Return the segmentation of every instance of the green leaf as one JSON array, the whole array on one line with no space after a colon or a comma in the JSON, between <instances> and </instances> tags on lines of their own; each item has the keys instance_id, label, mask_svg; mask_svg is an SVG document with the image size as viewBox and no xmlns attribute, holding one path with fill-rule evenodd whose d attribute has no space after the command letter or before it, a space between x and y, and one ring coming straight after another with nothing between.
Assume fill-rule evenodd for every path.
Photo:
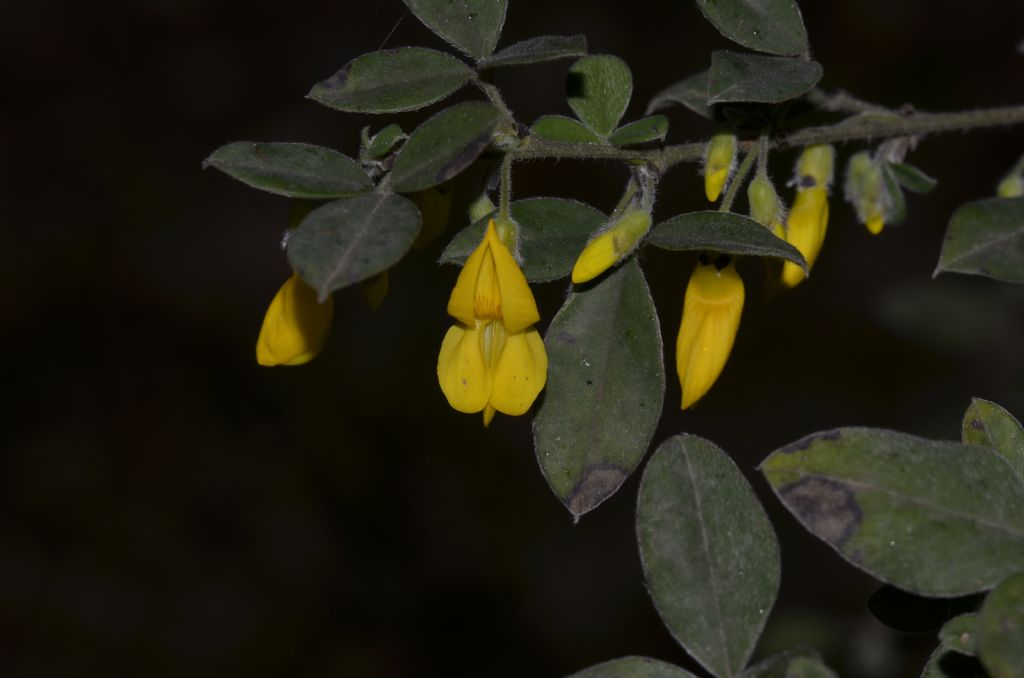
<instances>
[{"instance_id":1,"label":"green leaf","mask_svg":"<svg viewBox=\"0 0 1024 678\"><path fill-rule=\"evenodd\" d=\"M708 104L708 83L709 71L705 70L688 77L660 91L649 103L646 112L648 114L667 108L673 104L682 105L697 114L709 119L713 119L713 110Z\"/></svg>"},{"instance_id":2,"label":"green leaf","mask_svg":"<svg viewBox=\"0 0 1024 678\"><path fill-rule=\"evenodd\" d=\"M1024 429L1019 421L998 404L978 398L973 398L971 404L963 417L962 430L963 443L981 445L992 448L1001 455L1024 477Z\"/></svg>"},{"instance_id":3,"label":"green leaf","mask_svg":"<svg viewBox=\"0 0 1024 678\"><path fill-rule=\"evenodd\" d=\"M582 143L605 144L604 140L581 123L571 118L558 115L545 115L536 120L530 130L532 135L548 140L565 143Z\"/></svg>"},{"instance_id":4,"label":"green leaf","mask_svg":"<svg viewBox=\"0 0 1024 678\"><path fill-rule=\"evenodd\" d=\"M982 663L994 678L1019 678L1024 675L1024 571L1008 578L997 586L985 600L978 617L978 626L977 650Z\"/></svg>"},{"instance_id":5,"label":"green leaf","mask_svg":"<svg viewBox=\"0 0 1024 678\"><path fill-rule=\"evenodd\" d=\"M522 41L509 46L482 60L479 65L481 69L533 64L547 62L586 55L587 51L587 43L585 35L574 35L572 36L542 36Z\"/></svg>"},{"instance_id":6,"label":"green leaf","mask_svg":"<svg viewBox=\"0 0 1024 678\"><path fill-rule=\"evenodd\" d=\"M410 192L422 190L448 181L471 165L488 146L502 114L496 108L487 103L474 101L461 103L439 112L420 125L411 135L395 160L391 174L392 188L400 192Z\"/></svg>"},{"instance_id":7,"label":"green leaf","mask_svg":"<svg viewBox=\"0 0 1024 678\"><path fill-rule=\"evenodd\" d=\"M606 137L614 130L624 114L632 94L632 77L628 66L620 58L610 55L587 56L579 60L570 68L566 86L569 105L580 120L599 136Z\"/></svg>"},{"instance_id":8,"label":"green leaf","mask_svg":"<svg viewBox=\"0 0 1024 678\"><path fill-rule=\"evenodd\" d=\"M773 234L759 223L745 216L728 212L705 211L679 215L653 227L647 242L662 249L677 251L705 250L730 254L779 258L793 262L806 270L806 261L796 248Z\"/></svg>"},{"instance_id":9,"label":"green leaf","mask_svg":"<svg viewBox=\"0 0 1024 678\"><path fill-rule=\"evenodd\" d=\"M409 199L393 194L372 194L351 199L333 201L312 211L287 241L287 254L290 265L306 282L317 290L321 301L334 291L367 279L395 265L410 248L421 227L420 212Z\"/></svg>"},{"instance_id":10,"label":"green leaf","mask_svg":"<svg viewBox=\"0 0 1024 678\"><path fill-rule=\"evenodd\" d=\"M668 663L645 657L631 656L611 660L588 668L584 670L573 674L568 678L696 678L692 673Z\"/></svg>"},{"instance_id":11,"label":"green leaf","mask_svg":"<svg viewBox=\"0 0 1024 678\"><path fill-rule=\"evenodd\" d=\"M507 7L507 0L403 0L416 17L436 34L460 50L478 59L486 57L492 53L500 36L504 24Z\"/></svg>"},{"instance_id":12,"label":"green leaf","mask_svg":"<svg viewBox=\"0 0 1024 678\"><path fill-rule=\"evenodd\" d=\"M697 5L706 18L726 37L743 46L755 50L774 54L789 55L802 54L808 52L808 41L802 18L795 0L696 0Z\"/></svg>"},{"instance_id":13,"label":"green leaf","mask_svg":"<svg viewBox=\"0 0 1024 678\"><path fill-rule=\"evenodd\" d=\"M777 539L766 514L740 470L724 451L705 439L682 433L662 443L648 462L640 486L636 514L638 543L647 586L657 611L675 639L710 672L718 676L735 676L746 665L775 601L779 588L780 560Z\"/></svg>"},{"instance_id":14,"label":"green leaf","mask_svg":"<svg viewBox=\"0 0 1024 678\"><path fill-rule=\"evenodd\" d=\"M928 596L954 596L986 590L1024 564L1024 483L1001 456L988 448L945 441L933 441L883 429L844 428L812 434L771 454L760 467L779 498L807 529L834 548L845 560L878 578L910 592Z\"/></svg>"},{"instance_id":15,"label":"green leaf","mask_svg":"<svg viewBox=\"0 0 1024 678\"><path fill-rule=\"evenodd\" d=\"M962 206L953 214L945 237L939 262L934 275L945 272L955 272L979 275L1008 282L1024 283L1024 198L991 198L968 203Z\"/></svg>"},{"instance_id":16,"label":"green leaf","mask_svg":"<svg viewBox=\"0 0 1024 678\"><path fill-rule=\"evenodd\" d=\"M400 126L396 124L390 124L382 129L370 139L365 151L366 157L370 159L377 160L389 154L406 136Z\"/></svg>"},{"instance_id":17,"label":"green leaf","mask_svg":"<svg viewBox=\"0 0 1024 678\"><path fill-rule=\"evenodd\" d=\"M512 202L509 213L519 226L519 250L523 260L522 269L529 282L547 282L568 276L577 258L589 239L608 220L604 214L590 206L573 200L541 197ZM481 242L487 222L493 215L489 215L464 229L454 237L440 257L440 263L462 265Z\"/></svg>"},{"instance_id":18,"label":"green leaf","mask_svg":"<svg viewBox=\"0 0 1024 678\"><path fill-rule=\"evenodd\" d=\"M293 198L318 199L347 196L371 190L373 186L368 176L355 161L332 149L301 143L280 143L234 142L218 149L203 162L204 167L212 166L254 188Z\"/></svg>"},{"instance_id":19,"label":"green leaf","mask_svg":"<svg viewBox=\"0 0 1024 678\"><path fill-rule=\"evenodd\" d=\"M740 674L740 678L831 678L836 675L824 664L815 650L807 648L795 649L767 658L746 669Z\"/></svg>"},{"instance_id":20,"label":"green leaf","mask_svg":"<svg viewBox=\"0 0 1024 678\"><path fill-rule=\"evenodd\" d=\"M894 226L900 224L905 220L907 211L905 197L900 184L890 163L883 163L882 167L883 189L888 197L888 201L890 208L886 217L886 225Z\"/></svg>"},{"instance_id":21,"label":"green leaf","mask_svg":"<svg viewBox=\"0 0 1024 678\"><path fill-rule=\"evenodd\" d=\"M595 284L574 292L552 320L544 338L549 361L548 385L533 424L537 461L554 494L577 519L610 497L631 474L647 450L662 410L665 382L661 339L657 313L639 265L634 257Z\"/></svg>"},{"instance_id":22,"label":"green leaf","mask_svg":"<svg viewBox=\"0 0 1024 678\"><path fill-rule=\"evenodd\" d=\"M356 58L331 77L316 84L307 96L324 105L341 111L367 113L391 113L418 109L438 101L454 93L473 76L472 70L462 61L439 51L416 47L405 47L397 49L374 52Z\"/></svg>"},{"instance_id":23,"label":"green leaf","mask_svg":"<svg viewBox=\"0 0 1024 678\"><path fill-rule=\"evenodd\" d=\"M977 659L964 655L940 645L930 658L922 673L922 678L991 678Z\"/></svg>"},{"instance_id":24,"label":"green leaf","mask_svg":"<svg viewBox=\"0 0 1024 678\"><path fill-rule=\"evenodd\" d=\"M821 65L814 61L790 57L767 56L720 50L713 52L709 74L707 104L735 102L778 103L793 99L809 91L821 79L823 72Z\"/></svg>"},{"instance_id":25,"label":"green leaf","mask_svg":"<svg viewBox=\"0 0 1024 678\"><path fill-rule=\"evenodd\" d=\"M926 194L931 192L937 185L938 181L926 174L918 168L908 164L902 163L888 163L892 170L895 178L903 187L912 192Z\"/></svg>"},{"instance_id":26,"label":"green leaf","mask_svg":"<svg viewBox=\"0 0 1024 678\"><path fill-rule=\"evenodd\" d=\"M626 146L646 143L654 141L664 141L668 131L669 121L664 115L653 115L622 126L613 132L609 139L612 144L619 146Z\"/></svg>"},{"instance_id":27,"label":"green leaf","mask_svg":"<svg viewBox=\"0 0 1024 678\"><path fill-rule=\"evenodd\" d=\"M978 613L965 613L951 619L939 630L939 639L941 644L947 648L969 656L976 656Z\"/></svg>"}]
</instances>

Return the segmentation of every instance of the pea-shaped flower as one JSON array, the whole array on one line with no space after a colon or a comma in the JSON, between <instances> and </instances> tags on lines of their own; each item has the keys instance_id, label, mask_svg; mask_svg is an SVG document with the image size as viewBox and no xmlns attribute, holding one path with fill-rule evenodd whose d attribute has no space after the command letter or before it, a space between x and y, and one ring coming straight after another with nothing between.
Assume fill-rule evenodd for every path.
<instances>
[{"instance_id":1,"label":"pea-shaped flower","mask_svg":"<svg viewBox=\"0 0 1024 678\"><path fill-rule=\"evenodd\" d=\"M713 264L704 257L692 274L686 290L682 317L676 348L677 371L682 389L682 409L689 409L710 389L724 368L732 349L739 324L745 297L744 285L735 268L734 262L723 256Z\"/></svg>"},{"instance_id":2,"label":"pea-shaped flower","mask_svg":"<svg viewBox=\"0 0 1024 678\"><path fill-rule=\"evenodd\" d=\"M450 297L447 310L458 322L449 329L443 340L438 360L437 372L440 385L450 405L458 411L468 413L483 412L484 425L488 426L496 411L511 415L522 415L528 410L546 383L547 358L542 339L533 325L539 321L539 313L525 277L509 249L499 236L492 219L481 243L466 261Z\"/></svg>"},{"instance_id":3,"label":"pea-shaped flower","mask_svg":"<svg viewBox=\"0 0 1024 678\"><path fill-rule=\"evenodd\" d=\"M589 281L605 272L609 268L621 261L634 250L642 237L649 231L651 224L651 216L649 212L642 210L628 212L620 219L611 223L589 241L575 262L571 277L574 284L580 284Z\"/></svg>"},{"instance_id":4,"label":"pea-shaped flower","mask_svg":"<svg viewBox=\"0 0 1024 678\"><path fill-rule=\"evenodd\" d=\"M824 242L829 215L828 190L833 175L834 149L828 145L816 145L805 148L798 161L795 182L797 186L797 194L787 219L785 233L787 241L802 253L808 265L808 271L812 268ZM807 277L802 268L788 261L783 264L782 281L786 287L794 287Z\"/></svg>"},{"instance_id":5,"label":"pea-shaped flower","mask_svg":"<svg viewBox=\"0 0 1024 678\"><path fill-rule=\"evenodd\" d=\"M310 361L320 352L328 336L333 314L333 298L329 297L322 303L318 303L316 292L294 272L279 290L271 302L264 319L256 345L256 355L258 363L263 366L300 365Z\"/></svg>"}]
</instances>

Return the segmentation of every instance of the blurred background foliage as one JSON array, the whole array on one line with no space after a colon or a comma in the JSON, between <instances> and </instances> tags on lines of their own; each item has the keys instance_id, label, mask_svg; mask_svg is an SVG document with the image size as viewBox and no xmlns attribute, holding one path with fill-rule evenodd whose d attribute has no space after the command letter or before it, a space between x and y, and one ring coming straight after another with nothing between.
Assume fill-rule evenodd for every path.
<instances>
[{"instance_id":1,"label":"blurred background foliage","mask_svg":"<svg viewBox=\"0 0 1024 678\"><path fill-rule=\"evenodd\" d=\"M699 671L663 629L643 588L633 529L636 479L575 527L535 467L528 419L499 417L490 430L447 407L433 372L456 268L435 266L443 241L411 254L391 275L391 292L378 312L370 312L356 287L338 293L333 333L322 356L305 368L258 368L252 351L265 307L289 271L278 245L290 205L199 167L211 150L233 139L307 141L356 153L359 128L383 119L335 113L303 98L309 88L355 56L386 46L440 44L410 15L401 3L127 0L98 3L42 0L5 6L0 31L7 87L0 147L6 243L2 382L9 393L0 477L0 671L9 676L119 675L556 676L623 654L650 654ZM766 301L760 261L741 262L749 299L731 362L700 408L678 412L679 383L672 377L655 444L681 430L704 436L730 452L753 482L781 536L782 590L758 655L802 643L818 646L843 676L916 676L936 639L890 630L871 616L865 601L879 587L801 529L777 503L753 468L769 451L808 432L856 423L957 440L961 415L974 394L1024 415L1024 289L988 280L953 276L931 280L948 217L965 200L986 196L1024 148L1024 129L928 139L909 159L941 181L934 195L910 197L907 223L870 237L834 190L831 227L811 282ZM815 58L826 67L823 84L887 105L949 110L1020 102L1023 56L1018 52L1024 5L997 0L962 3L803 2ZM707 65L710 50L729 46L686 0L511 2L502 45L541 34L587 34L591 52L623 56L636 74L630 120L658 90ZM570 195L610 211L627 174L614 164L564 161L516 166L516 196ZM563 62L500 72L496 81L523 123L546 113L566 113ZM643 258L667 339L675 336L693 257L649 250ZM705 206L696 168L682 165L664 179L655 219ZM675 142L707 138L708 123L679 108L669 112ZM544 325L562 302L565 281L536 287ZM480 173L456 180L454 215L463 215ZM771 164L776 183L787 181L795 155L781 153ZM423 116L402 114L406 130Z\"/></svg>"}]
</instances>

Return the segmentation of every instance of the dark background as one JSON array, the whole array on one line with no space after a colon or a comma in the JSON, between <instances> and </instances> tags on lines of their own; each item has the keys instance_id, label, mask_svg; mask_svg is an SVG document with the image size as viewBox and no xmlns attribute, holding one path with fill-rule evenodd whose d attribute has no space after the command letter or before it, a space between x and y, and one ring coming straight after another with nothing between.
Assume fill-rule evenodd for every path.
<instances>
[{"instance_id":1,"label":"dark background","mask_svg":"<svg viewBox=\"0 0 1024 678\"><path fill-rule=\"evenodd\" d=\"M370 312L356 288L338 293L333 333L320 359L302 368L259 369L252 353L265 307L289 270L278 247L289 205L199 166L211 150L234 139L308 141L356 152L359 127L382 119L335 113L303 98L310 86L359 54L376 50L406 10L400 2L126 1L97 3L41 0L5 6L0 31L5 89L0 144L5 263L2 382L7 395L0 477L0 671L10 676L365 676L559 676L622 654L648 654L698 670L661 625L643 587L632 525L637 477L576 527L548 489L534 463L528 418L498 417L490 430L447 407L434 373L455 268L433 265L443 243L409 255L392 274L392 291L378 312ZM907 223L872 238L835 195L828 239L810 282L777 299L764 300L760 263L742 262L749 296L734 354L720 381L696 410L681 413L671 354L666 412L654 442L684 430L708 437L733 454L764 500L782 540L784 581L758 656L803 642L818 646L845 676L916 676L935 639L892 632L871 617L864 601L878 586L797 528L753 468L772 449L814 430L853 424L896 428L927 437L958 438L961 414L975 394L1024 414L1024 293L1010 285L954 275L931 279L949 214L965 200L986 196L1024 147L1020 128L930 138L909 158L941 181L933 196L910 196ZM888 105L947 110L1020 102L1023 58L1014 48L1024 33L1024 5L1004 0L951 2L803 2L815 55L825 66L824 84ZM687 1L512 0L502 45L539 34L586 33L591 52L620 54L634 69L633 119L657 90L707 65L709 49L730 47ZM530 163L516 171L516 194L573 196L610 210L625 177L617 165L563 161ZM521 120L568 111L562 95L566 63L504 70L496 79ZM692 258L650 252L644 259L671 351ZM657 209L660 217L703 207L701 180L691 165L667 175ZM386 45L441 45L414 17L406 15ZM707 137L708 124L681 109L672 113L672 143ZM566 288L564 282L536 287L544 323L556 312ZM461 225L471 183L457 184L454 228ZM793 155L773 160L776 182L787 180ZM397 116L408 130L423 114Z\"/></svg>"}]
</instances>

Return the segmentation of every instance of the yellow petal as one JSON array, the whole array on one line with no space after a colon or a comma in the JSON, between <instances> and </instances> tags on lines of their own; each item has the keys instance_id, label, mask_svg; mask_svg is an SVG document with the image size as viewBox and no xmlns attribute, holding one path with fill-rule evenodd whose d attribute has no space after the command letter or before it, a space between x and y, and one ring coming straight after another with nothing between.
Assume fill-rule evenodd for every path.
<instances>
[{"instance_id":1,"label":"yellow petal","mask_svg":"<svg viewBox=\"0 0 1024 678\"><path fill-rule=\"evenodd\" d=\"M873 235L877 235L881 233L884 227L884 220L882 216L877 215L868 219L866 223L867 230Z\"/></svg>"},{"instance_id":2,"label":"yellow petal","mask_svg":"<svg viewBox=\"0 0 1024 678\"><path fill-rule=\"evenodd\" d=\"M711 202L715 202L718 198L725 185L729 170L729 166L711 171L705 172L705 190L707 199Z\"/></svg>"},{"instance_id":3,"label":"yellow petal","mask_svg":"<svg viewBox=\"0 0 1024 678\"><path fill-rule=\"evenodd\" d=\"M572 283L580 284L591 280L604 272L618 261L619 255L615 247L615 234L612 229L598 235L587 244L575 263L572 273Z\"/></svg>"},{"instance_id":4,"label":"yellow petal","mask_svg":"<svg viewBox=\"0 0 1024 678\"><path fill-rule=\"evenodd\" d=\"M390 278L388 269L372 277L365 280L361 283L361 290L366 301L371 310L377 310L380 306L388 293L390 285Z\"/></svg>"},{"instance_id":5,"label":"yellow petal","mask_svg":"<svg viewBox=\"0 0 1024 678\"><path fill-rule=\"evenodd\" d=\"M493 375L493 382L490 403L496 410L509 415L522 415L528 410L545 385L548 362L543 342L537 330L531 329L524 332L508 335Z\"/></svg>"},{"instance_id":6,"label":"yellow petal","mask_svg":"<svg viewBox=\"0 0 1024 678\"><path fill-rule=\"evenodd\" d=\"M483 411L483 424L485 428L489 426L493 419L496 413L495 408L489 404L488 404Z\"/></svg>"},{"instance_id":7,"label":"yellow petal","mask_svg":"<svg viewBox=\"0 0 1024 678\"><path fill-rule=\"evenodd\" d=\"M486 236L474 251L467 259L459 275L450 297L447 308L448 314L465 324L472 327L475 323L475 310L477 285L485 260L491 260L489 253L490 246Z\"/></svg>"},{"instance_id":8,"label":"yellow petal","mask_svg":"<svg viewBox=\"0 0 1024 678\"><path fill-rule=\"evenodd\" d=\"M265 366L288 365L299 365L310 361L320 352L326 340L333 315L333 297L329 297L323 304L318 303L316 292L293 273L276 294L267 310L257 342L256 351L257 363Z\"/></svg>"},{"instance_id":9,"label":"yellow petal","mask_svg":"<svg viewBox=\"0 0 1024 678\"><path fill-rule=\"evenodd\" d=\"M480 412L486 406L491 392L491 375L482 353L480 344L481 332L475 325L470 327L458 324L451 327L444 337L438 359L437 373L440 386L449 403L455 410L466 413Z\"/></svg>"},{"instance_id":10,"label":"yellow petal","mask_svg":"<svg viewBox=\"0 0 1024 678\"><path fill-rule=\"evenodd\" d=\"M492 219L489 225L485 240L493 257L494 266L500 297L501 320L508 334L518 333L535 324L540 318L534 298L524 275L508 249L499 238Z\"/></svg>"},{"instance_id":11,"label":"yellow petal","mask_svg":"<svg viewBox=\"0 0 1024 678\"><path fill-rule=\"evenodd\" d=\"M438 238L446 229L449 221L451 201L451 193L449 188L442 185L414 193L409 196L420 210L422 217L422 229L413 244L414 249L423 248Z\"/></svg>"},{"instance_id":12,"label":"yellow petal","mask_svg":"<svg viewBox=\"0 0 1024 678\"><path fill-rule=\"evenodd\" d=\"M687 287L682 318L676 346L677 370L682 390L682 410L691 407L709 390L724 368L732 348L740 320L745 296L743 284L732 263L719 271L712 265L700 264L694 272Z\"/></svg>"},{"instance_id":13,"label":"yellow petal","mask_svg":"<svg viewBox=\"0 0 1024 678\"><path fill-rule=\"evenodd\" d=\"M807 262L809 271L812 268L824 241L829 212L826 189L822 185L799 191L787 219L786 234L787 241L799 250ZM803 269L790 262L784 262L782 274L782 283L788 287L794 287L806 278Z\"/></svg>"}]
</instances>

